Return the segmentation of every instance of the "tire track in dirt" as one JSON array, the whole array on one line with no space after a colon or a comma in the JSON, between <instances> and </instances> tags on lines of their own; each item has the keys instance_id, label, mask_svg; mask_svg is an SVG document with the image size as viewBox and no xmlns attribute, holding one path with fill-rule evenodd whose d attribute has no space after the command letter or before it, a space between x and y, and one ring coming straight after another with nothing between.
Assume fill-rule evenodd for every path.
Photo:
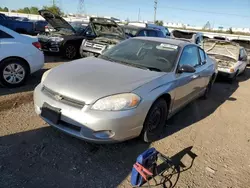
<instances>
[{"instance_id":1,"label":"tire track in dirt","mask_svg":"<svg viewBox=\"0 0 250 188\"><path fill-rule=\"evenodd\" d=\"M27 92L29 93L25 93L21 95L16 95L8 99L7 99L0 101L0 112L9 110L15 108L19 107L21 105L26 104L32 102L33 102L33 92Z\"/></svg>"}]
</instances>

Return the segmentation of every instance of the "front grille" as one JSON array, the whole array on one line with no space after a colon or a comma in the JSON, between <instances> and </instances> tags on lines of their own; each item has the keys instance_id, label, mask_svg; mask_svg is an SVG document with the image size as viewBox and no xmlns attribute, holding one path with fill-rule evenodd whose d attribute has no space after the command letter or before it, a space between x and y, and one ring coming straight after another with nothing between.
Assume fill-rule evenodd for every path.
<instances>
[{"instance_id":1,"label":"front grille","mask_svg":"<svg viewBox=\"0 0 250 188\"><path fill-rule=\"evenodd\" d=\"M79 108L83 108L85 104L85 102L80 101L67 97L56 92L44 86L42 89L42 92L46 95L53 99L69 105L72 106Z\"/></svg>"},{"instance_id":2,"label":"front grille","mask_svg":"<svg viewBox=\"0 0 250 188\"><path fill-rule=\"evenodd\" d=\"M101 50L105 48L105 45L94 43L93 43L86 41L85 44L86 47L91 47L96 49L100 49Z\"/></svg>"}]
</instances>

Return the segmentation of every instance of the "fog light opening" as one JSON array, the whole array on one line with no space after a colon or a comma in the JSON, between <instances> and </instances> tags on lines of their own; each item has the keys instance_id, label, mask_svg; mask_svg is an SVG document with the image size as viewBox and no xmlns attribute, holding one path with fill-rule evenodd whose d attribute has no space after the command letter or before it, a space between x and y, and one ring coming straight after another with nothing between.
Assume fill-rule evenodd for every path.
<instances>
[{"instance_id":1,"label":"fog light opening","mask_svg":"<svg viewBox=\"0 0 250 188\"><path fill-rule=\"evenodd\" d=\"M109 130L104 130L102 131L98 131L93 133L93 135L97 138L103 139L107 139L112 138L115 134L113 131Z\"/></svg>"}]
</instances>

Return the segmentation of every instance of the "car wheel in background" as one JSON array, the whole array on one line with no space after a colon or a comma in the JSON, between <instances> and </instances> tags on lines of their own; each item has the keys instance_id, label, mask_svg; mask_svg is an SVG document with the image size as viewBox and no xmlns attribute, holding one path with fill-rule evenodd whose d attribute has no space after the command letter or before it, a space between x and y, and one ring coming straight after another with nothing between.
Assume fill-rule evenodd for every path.
<instances>
[{"instance_id":1,"label":"car wheel in background","mask_svg":"<svg viewBox=\"0 0 250 188\"><path fill-rule=\"evenodd\" d=\"M75 59L78 54L78 50L75 45L71 44L67 44L65 47L64 54L63 54L66 58L71 59Z\"/></svg>"},{"instance_id":2,"label":"car wheel in background","mask_svg":"<svg viewBox=\"0 0 250 188\"><path fill-rule=\"evenodd\" d=\"M18 87L24 84L29 74L29 68L26 63L22 60L17 58L10 58L0 62L0 83L4 86L11 88Z\"/></svg>"},{"instance_id":3,"label":"car wheel in background","mask_svg":"<svg viewBox=\"0 0 250 188\"><path fill-rule=\"evenodd\" d=\"M162 98L160 98L153 104L148 113L144 123L142 132L141 133L141 138L146 142L152 142L160 138L160 137L165 126L167 120L168 110L168 106L166 101Z\"/></svg>"},{"instance_id":4,"label":"car wheel in background","mask_svg":"<svg viewBox=\"0 0 250 188\"><path fill-rule=\"evenodd\" d=\"M233 84L235 82L239 72L239 71L238 69L234 76L230 79L230 83Z\"/></svg>"}]
</instances>

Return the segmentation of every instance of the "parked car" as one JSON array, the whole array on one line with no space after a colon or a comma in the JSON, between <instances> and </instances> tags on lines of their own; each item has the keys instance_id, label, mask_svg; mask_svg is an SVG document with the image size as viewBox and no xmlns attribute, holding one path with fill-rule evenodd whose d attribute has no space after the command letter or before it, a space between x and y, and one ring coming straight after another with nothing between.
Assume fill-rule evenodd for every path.
<instances>
[{"instance_id":1,"label":"parked car","mask_svg":"<svg viewBox=\"0 0 250 188\"><path fill-rule=\"evenodd\" d=\"M17 87L23 85L27 79L29 75L41 69L44 65L44 57L43 53L40 49L40 44L37 39L38 38L27 36L21 35L12 30L0 25L0 83L5 86L10 87Z\"/></svg>"},{"instance_id":2,"label":"parked car","mask_svg":"<svg viewBox=\"0 0 250 188\"><path fill-rule=\"evenodd\" d=\"M38 35L39 42L41 43L43 52L44 51L60 53L64 56L69 59L73 59L77 57L79 54L79 49L83 39L87 38L91 39L97 37L94 35L92 35L85 32L85 27L81 30L76 31L70 24L61 17L47 10L39 10L39 14L53 27L54 31L45 32Z\"/></svg>"},{"instance_id":3,"label":"parked car","mask_svg":"<svg viewBox=\"0 0 250 188\"><path fill-rule=\"evenodd\" d=\"M34 92L34 97L35 111L49 124L64 132L81 139L93 142L105 143L122 141L136 137L140 135L144 141L149 142L159 137L166 123L167 118L169 118L186 105L193 100L199 97L207 98L216 77L216 68L215 64L200 47L194 44L183 41L164 38L148 37L136 37L125 40L108 50L98 57L90 57L76 60L59 66L48 71L43 75L41 83L37 86Z\"/></svg>"},{"instance_id":4,"label":"parked car","mask_svg":"<svg viewBox=\"0 0 250 188\"><path fill-rule=\"evenodd\" d=\"M92 35L97 36L93 39L87 39L83 40L80 49L80 53L81 57L96 56L100 55L104 50L111 48L114 46L127 38L121 26L120 26L114 21L110 19L104 18L94 17L96 18L91 17L93 18L90 18L89 26L88 27L89 31L85 31L89 34L92 33Z\"/></svg>"},{"instance_id":5,"label":"parked car","mask_svg":"<svg viewBox=\"0 0 250 188\"><path fill-rule=\"evenodd\" d=\"M234 39L230 41L237 43L241 46L244 47L247 53L248 57L248 63L246 64L250 65L250 40L236 39Z\"/></svg>"},{"instance_id":6,"label":"parked car","mask_svg":"<svg viewBox=\"0 0 250 188\"><path fill-rule=\"evenodd\" d=\"M23 21L11 19L5 15L0 13L0 25L2 25L15 31L22 34L36 35L40 32L43 32L44 30L44 28L47 23L43 21Z\"/></svg>"},{"instance_id":7,"label":"parked car","mask_svg":"<svg viewBox=\"0 0 250 188\"><path fill-rule=\"evenodd\" d=\"M130 22L129 24L128 22L128 26L133 26L145 28L157 29L160 30L164 33L165 37L171 36L170 35L170 33L167 27L161 26L155 24L149 23L134 22Z\"/></svg>"},{"instance_id":8,"label":"parked car","mask_svg":"<svg viewBox=\"0 0 250 188\"><path fill-rule=\"evenodd\" d=\"M129 37L135 37L139 36L154 37L160 37L164 38L166 37L162 31L158 29L147 28L134 26L125 26L123 27L125 34Z\"/></svg>"},{"instance_id":9,"label":"parked car","mask_svg":"<svg viewBox=\"0 0 250 188\"><path fill-rule=\"evenodd\" d=\"M173 30L171 33L171 37L173 38L180 39L184 40L189 41L198 45L202 46L203 40L203 34L198 32L193 32L183 31L177 30Z\"/></svg>"},{"instance_id":10,"label":"parked car","mask_svg":"<svg viewBox=\"0 0 250 188\"><path fill-rule=\"evenodd\" d=\"M247 63L247 54L244 48L239 46L237 43L232 43L234 42L220 40L212 39L206 39L208 40L204 40L204 49L208 55L215 59L218 65L219 76L220 75L227 77L231 82L235 81L235 80L237 76L245 71Z\"/></svg>"}]
</instances>

